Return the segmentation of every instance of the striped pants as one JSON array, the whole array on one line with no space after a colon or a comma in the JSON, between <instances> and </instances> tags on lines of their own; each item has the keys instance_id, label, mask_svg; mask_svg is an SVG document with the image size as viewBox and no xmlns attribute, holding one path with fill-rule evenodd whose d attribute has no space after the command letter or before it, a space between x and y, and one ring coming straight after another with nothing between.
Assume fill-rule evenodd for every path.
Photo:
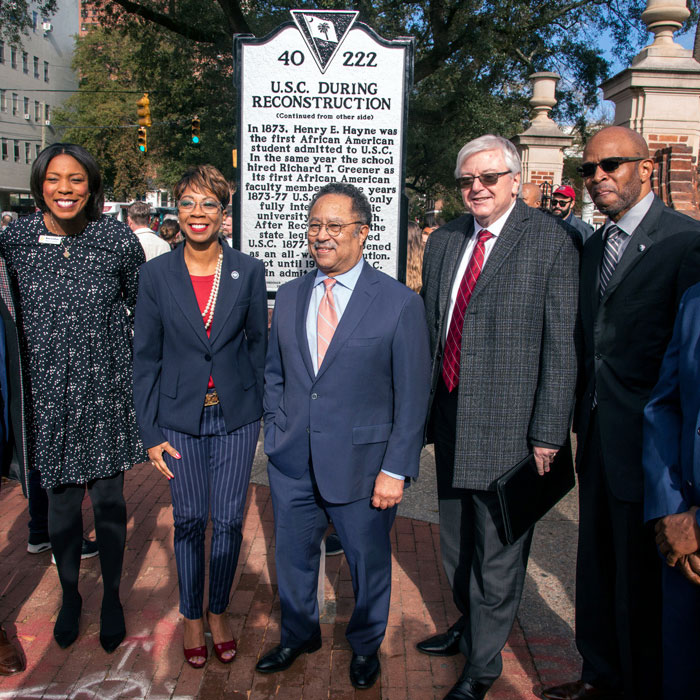
<instances>
[{"instance_id":1,"label":"striped pants","mask_svg":"<svg viewBox=\"0 0 700 700\"><path fill-rule=\"evenodd\" d=\"M209 608L213 614L222 614L227 608L242 541L242 524L247 490L260 427L260 420L245 425L230 433L226 432L222 407L218 404L203 409L200 425L200 436L187 435L167 428L161 428L167 440L182 456L178 461L165 453L164 458L174 477L170 482L174 522L174 548L179 579L180 611L187 619L199 619L203 614L203 602L205 571L205 535L210 509L213 527L209 571Z\"/></svg>"}]
</instances>

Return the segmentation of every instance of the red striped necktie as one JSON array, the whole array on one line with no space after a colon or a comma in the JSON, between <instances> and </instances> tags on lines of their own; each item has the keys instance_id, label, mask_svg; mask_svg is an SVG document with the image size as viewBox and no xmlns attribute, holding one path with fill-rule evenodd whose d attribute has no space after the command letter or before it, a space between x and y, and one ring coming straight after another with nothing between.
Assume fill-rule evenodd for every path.
<instances>
[{"instance_id":1,"label":"red striped necktie","mask_svg":"<svg viewBox=\"0 0 700 700\"><path fill-rule=\"evenodd\" d=\"M494 236L487 229L482 229L479 234L478 240L463 277L460 283L444 348L442 368L442 376L448 391L452 391L459 383L459 373L461 353L462 334L465 312L484 263L485 249L485 242Z\"/></svg>"}]
</instances>

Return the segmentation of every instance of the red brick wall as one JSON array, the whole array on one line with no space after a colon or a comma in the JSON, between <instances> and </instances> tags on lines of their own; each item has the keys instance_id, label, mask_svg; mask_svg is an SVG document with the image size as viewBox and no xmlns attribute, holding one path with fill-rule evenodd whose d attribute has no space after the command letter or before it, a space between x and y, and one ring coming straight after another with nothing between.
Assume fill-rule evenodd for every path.
<instances>
[{"instance_id":1,"label":"red brick wall","mask_svg":"<svg viewBox=\"0 0 700 700\"><path fill-rule=\"evenodd\" d=\"M670 136L663 136L657 137L650 134L649 141L650 151L657 147L653 156L655 164L652 180L652 187L654 191L667 205L692 217L700 220L700 209L698 205L697 174L697 169L690 147L684 143L666 144L660 147L661 138L669 140ZM672 137L681 141L687 141L687 137Z\"/></svg>"}]
</instances>

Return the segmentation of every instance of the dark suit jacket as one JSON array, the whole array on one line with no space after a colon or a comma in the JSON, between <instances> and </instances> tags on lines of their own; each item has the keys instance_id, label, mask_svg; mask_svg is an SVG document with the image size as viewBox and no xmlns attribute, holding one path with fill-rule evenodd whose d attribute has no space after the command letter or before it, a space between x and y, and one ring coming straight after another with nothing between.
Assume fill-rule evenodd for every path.
<instances>
[{"instance_id":1,"label":"dark suit jacket","mask_svg":"<svg viewBox=\"0 0 700 700\"><path fill-rule=\"evenodd\" d=\"M462 337L453 487L486 490L494 488L494 481L528 454L533 444L565 445L570 423L576 376L575 332L576 328L579 256L569 228L561 220L517 202L496 242L477 281L465 317ZM429 237L423 261L423 295L433 355L432 380L433 393L439 380L450 291L464 247L474 231L473 216L467 214L441 227Z\"/></svg>"},{"instance_id":2,"label":"dark suit jacket","mask_svg":"<svg viewBox=\"0 0 700 700\"><path fill-rule=\"evenodd\" d=\"M265 371L265 451L274 466L288 476L298 478L308 470L311 461L320 494L332 503L347 503L371 496L375 479L381 469L411 477L417 476L429 390L429 354L424 312L420 297L402 284L365 263L352 295L335 332L318 374L314 376L306 332L306 320L316 270L283 285L277 293Z\"/></svg>"},{"instance_id":3,"label":"dark suit jacket","mask_svg":"<svg viewBox=\"0 0 700 700\"><path fill-rule=\"evenodd\" d=\"M700 223L666 206L656 197L651 208L634 233L608 284L604 297L599 302L599 275L604 246L601 228L595 233L584 247L581 270L580 303L584 342L584 371L574 428L578 435L579 447L585 444L594 394L597 390L598 412L604 466L610 488L615 496L624 501L641 502L643 497L642 452L642 433L643 411L658 377L661 361L670 339L679 302L686 289L700 280Z\"/></svg>"},{"instance_id":4,"label":"dark suit jacket","mask_svg":"<svg viewBox=\"0 0 700 700\"><path fill-rule=\"evenodd\" d=\"M0 313L5 329L6 355L9 395L2 397L4 402L9 403L9 417L13 450L3 455L2 472L6 477L14 451L18 466L18 475L24 495L27 495L26 471L28 467L25 414L25 399L22 364L17 323L17 304L10 278L4 260L0 257Z\"/></svg>"},{"instance_id":5,"label":"dark suit jacket","mask_svg":"<svg viewBox=\"0 0 700 700\"><path fill-rule=\"evenodd\" d=\"M690 288L682 298L672 338L663 361L658 382L644 411L643 465L645 474L645 519L649 520L687 511L693 506L700 506L700 383L700 283Z\"/></svg>"},{"instance_id":6,"label":"dark suit jacket","mask_svg":"<svg viewBox=\"0 0 700 700\"><path fill-rule=\"evenodd\" d=\"M185 245L149 261L140 268L139 290L135 313L134 350L134 400L141 436L147 448L165 442L161 426L192 435L199 435L199 424L210 374L215 382L228 432L260 418L262 411L263 374L267 334L267 309L264 264L224 244L221 278L210 337L206 333L184 258Z\"/></svg>"}]
</instances>

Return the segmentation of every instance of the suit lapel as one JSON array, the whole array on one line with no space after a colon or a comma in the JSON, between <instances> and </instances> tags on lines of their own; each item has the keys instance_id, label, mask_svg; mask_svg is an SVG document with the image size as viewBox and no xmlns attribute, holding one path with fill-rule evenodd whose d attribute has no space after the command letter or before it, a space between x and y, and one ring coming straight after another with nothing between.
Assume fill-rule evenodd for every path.
<instances>
[{"instance_id":1,"label":"suit lapel","mask_svg":"<svg viewBox=\"0 0 700 700\"><path fill-rule=\"evenodd\" d=\"M320 378L332 363L343 346L367 311L378 290L378 283L377 276L373 268L366 261L349 301L336 329L316 378Z\"/></svg>"},{"instance_id":2,"label":"suit lapel","mask_svg":"<svg viewBox=\"0 0 700 700\"><path fill-rule=\"evenodd\" d=\"M591 318L596 315L599 304L599 284L600 268L604 245L602 234L599 229L593 235L584 248L583 259L581 267L581 278L580 291L581 311L584 316L589 313Z\"/></svg>"},{"instance_id":3,"label":"suit lapel","mask_svg":"<svg viewBox=\"0 0 700 700\"><path fill-rule=\"evenodd\" d=\"M654 243L651 233L656 230L657 222L663 208L662 201L655 197L651 207L632 235L619 262L614 271L609 281L602 299L600 303L605 303L624 279L648 251Z\"/></svg>"},{"instance_id":4,"label":"suit lapel","mask_svg":"<svg viewBox=\"0 0 700 700\"><path fill-rule=\"evenodd\" d=\"M466 228L462 231L454 231L450 236L444 252L442 264L443 268L439 277L440 281L439 298L441 326L445 323L450 296L450 292L453 287L459 264L465 249L474 231L473 217L470 216L466 221ZM440 336L441 338L445 335L440 328Z\"/></svg>"},{"instance_id":5,"label":"suit lapel","mask_svg":"<svg viewBox=\"0 0 700 700\"><path fill-rule=\"evenodd\" d=\"M211 328L210 341L212 346L221 331L238 300L242 287L247 282L243 277L243 273L236 267L237 253L224 242L222 248L224 254L219 289Z\"/></svg>"},{"instance_id":6,"label":"suit lapel","mask_svg":"<svg viewBox=\"0 0 700 700\"><path fill-rule=\"evenodd\" d=\"M173 298L179 307L184 317L191 327L206 349L210 349L210 343L205 330L202 318L188 271L184 259L184 245L180 245L169 258L169 275L165 278Z\"/></svg>"},{"instance_id":7,"label":"suit lapel","mask_svg":"<svg viewBox=\"0 0 700 700\"><path fill-rule=\"evenodd\" d=\"M296 301L296 318L295 322L297 337L297 341L303 362L312 380L314 379L314 372L313 365L309 349L306 328L306 320L310 303L310 299L316 277L316 271L315 269L304 276L298 289Z\"/></svg>"}]
</instances>

